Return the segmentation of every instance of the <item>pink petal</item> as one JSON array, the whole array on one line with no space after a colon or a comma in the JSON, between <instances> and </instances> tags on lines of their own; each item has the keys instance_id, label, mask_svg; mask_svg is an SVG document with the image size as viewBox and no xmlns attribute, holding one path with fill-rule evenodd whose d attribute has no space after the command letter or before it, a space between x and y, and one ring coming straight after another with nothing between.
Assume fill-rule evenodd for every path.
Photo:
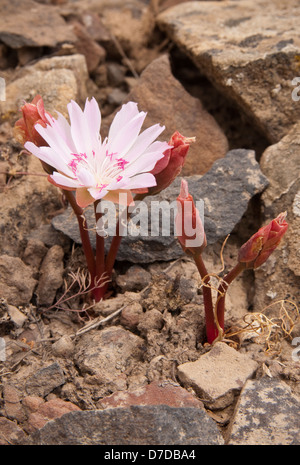
<instances>
[{"instance_id":1,"label":"pink petal","mask_svg":"<svg viewBox=\"0 0 300 465\"><path fill-rule=\"evenodd\" d=\"M70 125L66 119L61 113L57 112L57 119L51 118L46 115L48 119L49 123L59 134L64 141L65 141L71 152L76 152L76 148L75 146L72 138Z\"/></svg>"},{"instance_id":2,"label":"pink petal","mask_svg":"<svg viewBox=\"0 0 300 465\"><path fill-rule=\"evenodd\" d=\"M165 142L158 142L151 145L150 147L153 148L153 152L148 151L144 153L134 161L129 164L125 169L125 174L128 176L149 171L149 172L153 170L157 162L164 157L164 151L168 148L168 144Z\"/></svg>"},{"instance_id":3,"label":"pink petal","mask_svg":"<svg viewBox=\"0 0 300 465\"><path fill-rule=\"evenodd\" d=\"M91 135L93 141L95 138L97 142L100 138L101 117L101 113L97 102L95 98L93 97L90 101L87 99L85 104L84 113L89 129L90 137Z\"/></svg>"},{"instance_id":4,"label":"pink petal","mask_svg":"<svg viewBox=\"0 0 300 465\"><path fill-rule=\"evenodd\" d=\"M58 184L64 186L71 188L77 189L81 185L77 181L66 176L60 173L56 172L49 176Z\"/></svg>"},{"instance_id":5,"label":"pink petal","mask_svg":"<svg viewBox=\"0 0 300 465\"><path fill-rule=\"evenodd\" d=\"M88 191L93 198L94 200L98 200L106 196L108 192L108 190L106 189L100 189L95 187L92 187L88 188Z\"/></svg>"},{"instance_id":6,"label":"pink petal","mask_svg":"<svg viewBox=\"0 0 300 465\"><path fill-rule=\"evenodd\" d=\"M160 134L164 131L165 127L157 124L148 128L141 133L137 138L134 144L130 149L126 155L126 160L131 161L135 159L145 152L147 148L151 145Z\"/></svg>"},{"instance_id":7,"label":"pink petal","mask_svg":"<svg viewBox=\"0 0 300 465\"><path fill-rule=\"evenodd\" d=\"M76 175L80 184L83 186L90 187L94 185L95 183L95 178L93 174L87 168L83 167L80 166L76 173Z\"/></svg>"},{"instance_id":8,"label":"pink petal","mask_svg":"<svg viewBox=\"0 0 300 465\"><path fill-rule=\"evenodd\" d=\"M127 185L127 188L132 189L140 188L151 187L156 185L156 180L154 176L150 173L142 173L130 178L130 179Z\"/></svg>"},{"instance_id":9,"label":"pink petal","mask_svg":"<svg viewBox=\"0 0 300 465\"><path fill-rule=\"evenodd\" d=\"M61 157L50 147L38 147L31 142L26 142L24 145L25 148L34 155L42 161L55 168L60 171L62 171L72 176L72 172L68 166L67 166L62 157Z\"/></svg>"},{"instance_id":10,"label":"pink petal","mask_svg":"<svg viewBox=\"0 0 300 465\"><path fill-rule=\"evenodd\" d=\"M117 152L120 156L124 156L128 150L132 147L137 138L147 113L141 112L130 120L126 125L121 128L119 132L113 140L109 138L109 142L108 147L109 152Z\"/></svg>"},{"instance_id":11,"label":"pink petal","mask_svg":"<svg viewBox=\"0 0 300 465\"><path fill-rule=\"evenodd\" d=\"M68 104L68 109L70 117L71 127L71 132L74 143L76 147L76 153L87 153L91 152L93 148L91 139L87 120L84 114L79 106L76 102L72 101Z\"/></svg>"},{"instance_id":12,"label":"pink petal","mask_svg":"<svg viewBox=\"0 0 300 465\"><path fill-rule=\"evenodd\" d=\"M67 160L70 155L70 148L67 144L65 140L55 128L49 125L48 124L46 128L38 124L34 126L37 131L54 151L58 153L62 156Z\"/></svg>"},{"instance_id":13,"label":"pink petal","mask_svg":"<svg viewBox=\"0 0 300 465\"><path fill-rule=\"evenodd\" d=\"M116 138L120 130L133 118L138 115L139 111L138 110L137 103L133 102L127 102L129 103L123 105L119 111L118 111L113 120L109 130L108 137L109 140L112 140Z\"/></svg>"}]
</instances>

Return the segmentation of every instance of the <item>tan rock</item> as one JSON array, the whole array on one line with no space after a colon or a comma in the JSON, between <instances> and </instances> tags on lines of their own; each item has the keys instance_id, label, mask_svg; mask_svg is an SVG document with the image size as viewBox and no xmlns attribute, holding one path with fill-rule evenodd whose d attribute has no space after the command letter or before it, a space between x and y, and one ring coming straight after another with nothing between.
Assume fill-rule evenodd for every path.
<instances>
[{"instance_id":1,"label":"tan rock","mask_svg":"<svg viewBox=\"0 0 300 465\"><path fill-rule=\"evenodd\" d=\"M125 307L122 311L120 317L120 323L126 328L131 330L136 329L140 321L140 319L143 313L143 308L141 304L137 302L133 302Z\"/></svg>"},{"instance_id":2,"label":"tan rock","mask_svg":"<svg viewBox=\"0 0 300 465\"><path fill-rule=\"evenodd\" d=\"M45 222L48 214L61 208L61 194L59 189L49 183L44 173L40 162L36 157L25 155L26 169L30 173L34 173L38 176L23 176L16 181L12 181L13 188L0 193L1 213L0 222L0 226L5 233L1 236L0 247L1 254L12 255L23 254L23 249L21 245L23 239L27 239L32 229L36 228ZM20 217L22 217L21 223L15 220ZM12 302L13 306L19 304Z\"/></svg>"},{"instance_id":3,"label":"tan rock","mask_svg":"<svg viewBox=\"0 0 300 465\"><path fill-rule=\"evenodd\" d=\"M9 419L16 420L20 422L24 421L25 417L25 413L22 407L20 400L20 394L16 388L12 385L8 384L4 384L3 388L3 392L4 404L6 415Z\"/></svg>"},{"instance_id":4,"label":"tan rock","mask_svg":"<svg viewBox=\"0 0 300 465\"><path fill-rule=\"evenodd\" d=\"M64 266L63 262L64 252L61 246L55 245L49 249L42 263L40 273L39 283L36 292L38 299L39 305L48 306L52 305L57 291L63 284L63 278Z\"/></svg>"},{"instance_id":5,"label":"tan rock","mask_svg":"<svg viewBox=\"0 0 300 465\"><path fill-rule=\"evenodd\" d=\"M144 343L142 338L119 326L113 326L97 331L91 331L80 338L77 343L74 358L75 362L79 369L86 377L87 381L97 385L98 395L108 395L109 392L126 389L127 384L126 379L126 374L131 371L141 357Z\"/></svg>"},{"instance_id":6,"label":"tan rock","mask_svg":"<svg viewBox=\"0 0 300 465\"><path fill-rule=\"evenodd\" d=\"M105 49L94 40L91 37L85 27L78 22L73 22L73 31L77 38L75 45L77 52L85 56L87 67L89 72L93 72L101 62L105 61L106 53Z\"/></svg>"},{"instance_id":7,"label":"tan rock","mask_svg":"<svg viewBox=\"0 0 300 465\"><path fill-rule=\"evenodd\" d=\"M27 316L16 307L12 305L8 305L8 314L10 318L10 319L14 324L15 326L19 328L22 327L27 319Z\"/></svg>"},{"instance_id":8,"label":"tan rock","mask_svg":"<svg viewBox=\"0 0 300 465\"><path fill-rule=\"evenodd\" d=\"M152 309L147 311L140 317L140 321L138 326L138 330L143 334L148 334L146 333L152 330L160 330L162 327L164 322L164 318L161 312L154 308Z\"/></svg>"},{"instance_id":9,"label":"tan rock","mask_svg":"<svg viewBox=\"0 0 300 465\"><path fill-rule=\"evenodd\" d=\"M55 69L64 69L72 71L75 77L77 85L77 93L75 98L80 101L85 101L87 94L87 89L86 85L89 78L88 70L86 60L84 54L76 53L71 55L56 56L49 58L44 58L33 65L28 69L26 69L26 73L31 70L34 71L34 70L49 71ZM66 111L66 107L63 111L64 114Z\"/></svg>"},{"instance_id":10,"label":"tan rock","mask_svg":"<svg viewBox=\"0 0 300 465\"><path fill-rule=\"evenodd\" d=\"M16 422L10 420L4 417L0 417L0 445L9 445L22 444L22 442L26 440L26 435L24 431L16 424Z\"/></svg>"},{"instance_id":11,"label":"tan rock","mask_svg":"<svg viewBox=\"0 0 300 465\"><path fill-rule=\"evenodd\" d=\"M8 255L2 255L0 258L0 293L2 298L6 299L8 303L16 306L25 305L29 303L33 294L34 289L37 283L33 276L33 272L31 268L23 263L21 259L17 257L12 257Z\"/></svg>"},{"instance_id":12,"label":"tan rock","mask_svg":"<svg viewBox=\"0 0 300 465\"><path fill-rule=\"evenodd\" d=\"M232 403L236 394L241 390L247 379L253 376L258 366L258 364L245 354L242 354L222 342L216 342L210 351L203 355L196 362L188 362L178 366L178 376L185 386L189 386L193 388L203 402L205 406L214 409L224 408Z\"/></svg>"},{"instance_id":13,"label":"tan rock","mask_svg":"<svg viewBox=\"0 0 300 465\"><path fill-rule=\"evenodd\" d=\"M25 263L35 269L38 269L44 257L47 252L47 248L42 241L34 239L29 239L26 248L24 252L23 259L24 263Z\"/></svg>"},{"instance_id":14,"label":"tan rock","mask_svg":"<svg viewBox=\"0 0 300 465\"><path fill-rule=\"evenodd\" d=\"M20 70L16 71L7 82L6 89L6 100L0 103L0 113L4 119L11 117L15 120L19 117L19 111L25 100L29 102L39 93L43 98L46 110L50 112L55 118L57 110L68 117L67 106L71 99L84 103L87 96L86 84L88 77L87 65L84 56L79 54L69 56L55 57L43 59L31 66L27 66Z\"/></svg>"},{"instance_id":15,"label":"tan rock","mask_svg":"<svg viewBox=\"0 0 300 465\"><path fill-rule=\"evenodd\" d=\"M138 103L140 111L147 111L144 128L159 123L167 128L160 136L160 140L168 140L176 130L187 137L196 137L196 142L191 145L182 173L184 175L202 174L210 169L215 160L224 157L228 149L228 142L224 134L212 116L206 112L200 101L189 94L172 74L168 57L164 55L151 63L143 72L139 80L125 101L134 101ZM106 126L110 124L112 116L106 119Z\"/></svg>"},{"instance_id":16,"label":"tan rock","mask_svg":"<svg viewBox=\"0 0 300 465\"><path fill-rule=\"evenodd\" d=\"M53 343L52 348L53 351L56 355L66 357L70 357L72 354L74 350L74 344L70 336L64 335L59 339L55 342Z\"/></svg>"},{"instance_id":17,"label":"tan rock","mask_svg":"<svg viewBox=\"0 0 300 465\"><path fill-rule=\"evenodd\" d=\"M292 99L292 79L300 74L297 58L300 52L300 39L298 33L300 8L298 0L285 1L273 0L271 9L269 0L247 1L237 2L232 0L224 2L190 2L180 4L161 13L157 19L158 24L179 47L191 58L201 71L223 94L236 103L257 127L273 143L281 139L300 118L300 105Z\"/></svg>"},{"instance_id":18,"label":"tan rock","mask_svg":"<svg viewBox=\"0 0 300 465\"><path fill-rule=\"evenodd\" d=\"M23 46L38 47L48 46L53 47L65 42L72 42L74 39L72 32L58 12L50 6L41 4L30 0L23 0L21 3L17 0L1 0L1 6L0 29L0 40L12 48L19 48Z\"/></svg>"},{"instance_id":19,"label":"tan rock","mask_svg":"<svg viewBox=\"0 0 300 465\"><path fill-rule=\"evenodd\" d=\"M42 95L47 110L53 114L55 110L66 113L66 104L77 95L77 86L75 77L73 72L62 68L61 70L41 71L36 71L14 81L6 86L6 102L2 103L0 108L1 114L5 115L9 114L13 115L17 115L21 106L25 100L30 102L37 94Z\"/></svg>"}]
</instances>

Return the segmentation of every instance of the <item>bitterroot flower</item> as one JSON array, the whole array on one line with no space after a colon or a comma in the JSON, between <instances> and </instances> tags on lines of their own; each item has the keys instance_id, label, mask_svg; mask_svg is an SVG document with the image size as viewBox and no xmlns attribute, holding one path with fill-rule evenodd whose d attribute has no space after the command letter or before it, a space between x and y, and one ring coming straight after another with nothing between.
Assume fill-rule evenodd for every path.
<instances>
[{"instance_id":1,"label":"bitterroot flower","mask_svg":"<svg viewBox=\"0 0 300 465\"><path fill-rule=\"evenodd\" d=\"M152 187L156 185L156 180L154 175L150 173L158 161L164 157L163 153L170 147L167 142L160 142L156 139L166 127L156 124L140 132L146 116L146 112L139 112L136 103L131 102L124 104L113 120L106 138L102 140L100 135L101 117L100 109L94 97L90 100L87 99L83 111L74 100L68 104L70 124L62 114L58 113L57 119L47 114L47 127L37 124L35 129L49 146L39 146L30 141L25 143L25 148L42 161L52 166L55 170L49 177L49 181L61 188L68 190L76 190L76 200L79 206L83 208L99 199L109 200L119 204L121 198L129 205L133 200L132 193L136 189ZM126 195L120 196L121 192Z\"/></svg>"}]
</instances>

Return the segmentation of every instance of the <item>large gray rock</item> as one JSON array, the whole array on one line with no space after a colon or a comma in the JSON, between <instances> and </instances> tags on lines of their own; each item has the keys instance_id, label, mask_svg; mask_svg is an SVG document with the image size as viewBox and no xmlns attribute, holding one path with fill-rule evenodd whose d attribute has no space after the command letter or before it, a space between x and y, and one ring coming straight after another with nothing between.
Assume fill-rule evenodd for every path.
<instances>
[{"instance_id":1,"label":"large gray rock","mask_svg":"<svg viewBox=\"0 0 300 465\"><path fill-rule=\"evenodd\" d=\"M225 157L216 161L211 169L202 176L195 176L187 177L190 192L194 197L195 201L202 199L204 203L204 223L208 244L212 244L226 237L240 220L247 209L249 200L256 194L262 191L267 185L267 178L261 172L253 151L240 149L229 151ZM174 234L173 220L171 221L170 230L164 228L156 215L148 225L148 236L139 235L135 237L129 234L123 237L117 258L119 261L126 260L135 263L148 263L160 260L166 261L178 258L184 254ZM55 217L52 222L54 227L68 236L77 243L81 243L76 217L72 215L69 207L64 213ZM151 219L150 208L151 202L175 202L179 194L181 178L177 178L173 184L156 196L150 196L144 199L149 209L148 219ZM89 229L95 228L95 222L93 208L87 208L85 212ZM91 241L95 247L95 232L91 232ZM106 248L110 243L110 236L106 241ZM151 235L151 226L152 232L157 231L157 236ZM142 212L140 217L145 219Z\"/></svg>"},{"instance_id":2,"label":"large gray rock","mask_svg":"<svg viewBox=\"0 0 300 465\"><path fill-rule=\"evenodd\" d=\"M158 24L167 34L194 62L224 95L233 100L267 137L273 143L281 139L300 118L300 105L295 104L292 98L292 79L300 74L297 58L300 53L299 21L300 7L298 0L275 0L270 4L269 0L251 0L235 1L231 0L225 2L207 1L183 3L160 14L157 19Z\"/></svg>"},{"instance_id":3,"label":"large gray rock","mask_svg":"<svg viewBox=\"0 0 300 465\"><path fill-rule=\"evenodd\" d=\"M228 443L232 445L300 445L300 399L294 396L287 384L281 381L266 377L258 380L248 380L241 393L229 431L229 439Z\"/></svg>"},{"instance_id":4,"label":"large gray rock","mask_svg":"<svg viewBox=\"0 0 300 465\"><path fill-rule=\"evenodd\" d=\"M126 408L112 408L105 410L80 411L68 413L57 419L48 423L29 438L30 443L37 445L223 445L224 441L214 421L202 409L190 407L182 408L174 408L166 405L144 406L137 406Z\"/></svg>"}]
</instances>

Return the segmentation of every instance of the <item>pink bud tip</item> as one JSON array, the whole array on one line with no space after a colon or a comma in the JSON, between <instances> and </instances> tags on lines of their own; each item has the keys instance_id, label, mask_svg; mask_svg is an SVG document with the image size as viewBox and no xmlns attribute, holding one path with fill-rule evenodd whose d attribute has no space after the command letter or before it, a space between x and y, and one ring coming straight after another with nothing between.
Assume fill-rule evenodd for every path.
<instances>
[{"instance_id":1,"label":"pink bud tip","mask_svg":"<svg viewBox=\"0 0 300 465\"><path fill-rule=\"evenodd\" d=\"M181 184L180 195L181 199L187 199L189 195L188 188L188 184L186 180L184 179L181 180Z\"/></svg>"}]
</instances>

